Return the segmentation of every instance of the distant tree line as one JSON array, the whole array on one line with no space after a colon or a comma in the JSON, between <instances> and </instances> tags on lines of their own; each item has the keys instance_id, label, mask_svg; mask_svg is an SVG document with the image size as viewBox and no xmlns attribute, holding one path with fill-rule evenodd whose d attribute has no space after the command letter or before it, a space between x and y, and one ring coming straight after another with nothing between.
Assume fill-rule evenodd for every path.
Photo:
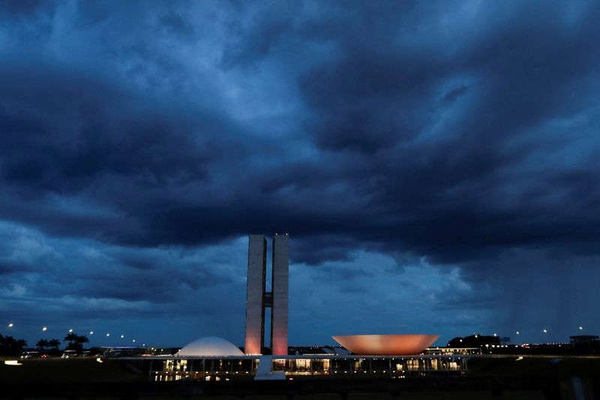
<instances>
[{"instance_id":1,"label":"distant tree line","mask_svg":"<svg viewBox=\"0 0 600 400\"><path fill-rule=\"evenodd\" d=\"M9 356L16 356L20 354L27 345L26 340L22 339L16 339L11 336L5 336L0 334L0 355Z\"/></svg>"},{"instance_id":2,"label":"distant tree line","mask_svg":"<svg viewBox=\"0 0 600 400\"><path fill-rule=\"evenodd\" d=\"M474 348L478 348L487 345L491 346L492 345L496 346L500 344L500 338L496 336L492 336L480 335L479 334L463 337L455 337L449 341L447 347L460 348L467 347Z\"/></svg>"},{"instance_id":3,"label":"distant tree line","mask_svg":"<svg viewBox=\"0 0 600 400\"><path fill-rule=\"evenodd\" d=\"M18 356L27 348L27 341L23 339L16 339L11 336L5 336L0 334L0 356ZM71 332L64 337L63 342L67 342L64 350L73 350L77 352L80 352L84 350L84 344L89 343L89 339L83 335L79 335ZM58 339L40 339L36 344L36 349L40 352L47 353L51 355L55 355L60 353L60 349L61 341Z\"/></svg>"}]
</instances>

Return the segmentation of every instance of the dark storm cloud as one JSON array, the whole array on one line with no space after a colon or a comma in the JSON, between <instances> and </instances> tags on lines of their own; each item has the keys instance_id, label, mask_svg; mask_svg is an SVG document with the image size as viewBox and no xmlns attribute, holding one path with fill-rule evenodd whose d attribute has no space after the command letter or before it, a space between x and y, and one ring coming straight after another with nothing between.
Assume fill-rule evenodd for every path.
<instances>
[{"instance_id":1,"label":"dark storm cloud","mask_svg":"<svg viewBox=\"0 0 600 400\"><path fill-rule=\"evenodd\" d=\"M158 188L179 187L208 180L209 163L226 155L243 158L244 143L228 144L227 134L236 128L214 115L199 113L191 120L178 112L143 100L140 94L127 92L126 88L89 78L79 71L61 72L60 68L38 68L35 59L3 67L0 81L0 87L5 96L0 102L0 128L5 138L0 146L0 172L4 185L4 217L42 225L61 234L96 234L110 240L129 240L136 225L135 218L162 212L154 209L164 206L168 197L155 193ZM68 198L82 196L84 205L88 201L108 209L104 216L96 214L93 205L79 215L69 215L73 210L72 204L50 212L52 196ZM13 201L19 198L26 201L18 203Z\"/></svg>"},{"instance_id":2,"label":"dark storm cloud","mask_svg":"<svg viewBox=\"0 0 600 400\"><path fill-rule=\"evenodd\" d=\"M263 16L278 27L282 20L289 21L288 28L269 35L266 25L258 22L244 33L248 41L236 42L241 66L276 54L272 46L256 48L256 37L269 36L262 44L280 41L312 43L319 41L334 43L334 59L305 71L297 82L312 114L307 127L316 145L330 158L299 174L289 168L268 183L273 187L291 186L289 195L310 198L313 209L295 227L301 236L305 225L310 232L318 213L327 206L311 195L323 190L326 174L313 175L312 170L322 168L333 173L326 180L349 183L343 201L363 200L369 208L348 210L330 225L327 217L319 218L319 229L334 232L339 229L363 240L387 243L388 249L402 247L448 262L487 257L490 250L512 246L597 240L596 221L584 222L583 215L597 215L595 201L598 176L591 160L580 159L576 166L564 162L563 150L577 153L579 138L569 130L569 121L587 113L594 119L595 101L590 91L597 79L595 66L598 55L594 37L599 37L593 16L598 9L579 10L585 5L574 5L568 13L561 7L503 5L497 10L479 10L471 16L436 6L408 6L382 13L372 9L337 10L332 6L323 8L340 18L301 17L280 13L271 19L266 11ZM571 193L583 194L590 199L571 216L556 217L557 212L576 198ZM455 37L427 23L446 19ZM488 13L500 13L491 25L478 20ZM546 123L565 118L563 133ZM543 160L531 160L539 152L547 153ZM351 167L350 163L362 163L362 172ZM417 34L420 29L430 30L427 38ZM547 204L550 193L560 194ZM272 209L277 217L289 215ZM563 178L572 175L582 178L573 180ZM299 27L300 20L311 30ZM465 17L466 28L459 28ZM593 135L593 129L581 135Z\"/></svg>"},{"instance_id":3,"label":"dark storm cloud","mask_svg":"<svg viewBox=\"0 0 600 400\"><path fill-rule=\"evenodd\" d=\"M21 184L36 191L55 191L61 193L78 192L101 174L126 176L137 175L142 179L163 184L170 179L198 179L203 177L203 171L210 152L217 149L197 146L174 125L175 115L169 118L159 115L160 111L151 114L152 105L134 104L128 93L82 76L77 71L41 70L35 66L35 59L2 70L1 88L5 96L2 102L2 129L6 136L3 146L3 175L7 183Z\"/></svg>"},{"instance_id":4,"label":"dark storm cloud","mask_svg":"<svg viewBox=\"0 0 600 400\"><path fill-rule=\"evenodd\" d=\"M269 62L288 43L304 43L296 51L326 44L327 56L299 71L297 87L307 109L303 127L323 158L315 165L329 172L304 181L293 174L279 176L274 187L285 187L287 182L300 182L289 194L306 198L315 211L296 226L297 261L317 264L327 259L350 260L355 248L428 257L431 262L462 266L464 281L472 283L474 290L439 296L439 309L503 309L513 316L503 315L510 321L522 306L518 280L496 280L497 273L512 276L525 267L533 271L523 282L530 280L543 269L543 261L555 248L568 255L581 254L580 265L592 264L600 236L598 174L593 154L598 151L598 69L598 6L579 1L567 6L555 3L507 3L483 10L473 3L462 3L460 8L446 8L441 3L407 4L396 10L386 6L374 13L363 3L347 8L324 3L321 12L288 19L288 31L277 30L268 43L279 43L259 50L254 41L266 31L261 24L248 33L247 59L238 61L240 68ZM340 208L352 204L333 218L312 218L329 205L319 193L326 193L327 181L346 187L339 197ZM588 311L569 317L549 306L543 318L530 318L540 325L549 320L591 318ZM518 262L509 262L511 249L533 249L521 255ZM531 298L550 298L540 286ZM329 233L338 237L335 241L318 240ZM531 301L532 309L540 309L542 303ZM556 283L565 294L568 286ZM555 330L568 335L568 327ZM572 277L581 273L573 266ZM552 272L550 282L559 275Z\"/></svg>"},{"instance_id":5,"label":"dark storm cloud","mask_svg":"<svg viewBox=\"0 0 600 400\"><path fill-rule=\"evenodd\" d=\"M166 314L206 288L243 288L230 268L231 251L209 258L214 248L238 251L244 247L234 240L249 233L290 232L293 263L324 267L303 279L353 283L336 289L338 305L345 299L341 293L378 290L351 279L364 270L375 270L413 293L427 285L411 285L396 275L415 274L417 265L443 287L426 299L442 310L475 309L457 318L472 324L481 308L494 308L494 299L508 287L521 287L510 279L493 279L498 270L510 275L525 267L536 271L555 251L591 266L598 254L600 191L595 156L598 150L599 28L600 7L593 3L504 2L483 7L472 1L448 5L444 2L248 2L184 3L59 2L7 2L0 6L2 63L0 69L0 218L11 223L6 232L36 231L0 249L0 271L10 301L21 302L29 295L57 299L62 286L71 298L56 301L56 309L86 297L81 313L96 307L145 313L154 305ZM83 245L81 241L91 241L102 256L82 256L69 268L66 255ZM445 297L444 277L463 288ZM315 287L313 303L324 316L326 304ZM59 279L66 267L75 279L65 286ZM513 290L506 301L515 306L521 297ZM217 313L208 301L201 305L203 314ZM22 281L11 280L11 268ZM218 299L217 289L206 298ZM557 264L552 276L561 275Z\"/></svg>"},{"instance_id":6,"label":"dark storm cloud","mask_svg":"<svg viewBox=\"0 0 600 400\"><path fill-rule=\"evenodd\" d=\"M23 272L28 270L30 271L34 269L23 265L23 264L19 262L9 261L0 261L0 275L9 274L13 274L17 271Z\"/></svg>"},{"instance_id":7,"label":"dark storm cloud","mask_svg":"<svg viewBox=\"0 0 600 400\"><path fill-rule=\"evenodd\" d=\"M488 248L535 243L540 240L561 242L594 235L594 222L577 222L582 214L595 210L598 195L586 188L598 182L598 175L586 161L543 172L554 160L541 160L539 171L528 159L541 148L549 154L570 143L569 134L557 135L543 123L594 111L593 98L585 94L586 85L594 82L597 28L593 21L598 10L587 10L574 27L565 18L560 7L504 7L500 20L488 27L478 22L467 28L447 27L462 41L447 49L442 29L426 28L427 19L468 18L438 6L409 5L388 7L359 4L356 8L342 9L328 2L322 9L339 18L330 19L306 6L285 4L274 7L237 8L239 23L228 26L232 37L223 57L230 69L276 57L275 43L333 43L334 61L307 68L296 82L312 116L305 126L323 157L293 165L276 156L283 143L274 142L270 157L279 167L262 167L256 157L245 158L249 151L259 151L264 140L249 149L240 130L225 118L210 111L194 116L151 100L140 102L141 94L127 86L59 65L39 66L41 59L16 62L3 68L2 130L8 135L3 145L2 174L12 196L53 193L93 195L133 227L116 234L107 226L102 234L128 244L200 243L249 231L292 230L302 238L319 232L351 235L346 241L378 242L389 249L401 247L449 261L482 256ZM167 31L193 35L193 29L178 11L161 11L157 20ZM589 199L573 216L547 218L568 201L580 198L584 192ZM140 40L130 49L144 60L164 59ZM535 184L508 188L509 178L520 173L531 174ZM551 191L566 196L541 208L535 201ZM228 187L212 185L210 174L222 168ZM81 7L81 15L111 15L104 7ZM503 205L502 194L520 198L515 204ZM319 262L315 253L298 257L302 261ZM321 251L343 257L341 246ZM159 186L169 187L170 195L155 194ZM418 29L429 29L430 39L418 35ZM328 191L340 183L345 187L329 196ZM223 190L220 202L210 193L215 190ZM156 65L169 76L169 66L160 63ZM533 135L547 136L540 141L526 140ZM195 193L196 199L185 198L184 191ZM114 199L114 191L124 192L122 199ZM125 179L134 193L126 193ZM85 228L75 223L74 230Z\"/></svg>"},{"instance_id":8,"label":"dark storm cloud","mask_svg":"<svg viewBox=\"0 0 600 400\"><path fill-rule=\"evenodd\" d=\"M353 41L353 35L331 38L340 42L339 61L318 67L305 74L300 81L302 91L316 117L313 127L315 144L327 151L348 152L348 158L374 157L366 176L376 180L374 209L399 221L388 226L375 226L373 230L385 232L392 245L400 244L416 251L454 261L481 255L485 248L598 240L597 191L598 175L591 159L583 159L576 165L555 165L563 161L553 154L579 140L575 132L556 132L543 124L561 118L576 118L583 113L597 119L597 103L589 91L597 88L598 28L593 21L598 9L588 10L575 29L565 21L561 8L531 6L509 10L510 17L493 29L474 26L470 40L450 53L440 46L433 46L425 41L419 49L408 49L395 44L405 39L399 34L392 40L384 38L396 28L390 24L389 30L374 29L360 41ZM529 175L528 187L510 188L505 175ZM461 112L455 124L449 117L444 130L432 136L431 131L442 117ZM515 144L529 136L539 135L539 130L548 136L534 143ZM548 152L547 157L535 165L528 159L538 151ZM519 197L519 201L506 207L502 195ZM371 26L366 18L357 17L355 25ZM548 204L541 198L551 193L559 195ZM573 202L577 202L578 208L565 213L563 208ZM451 108L461 102L470 109L458 110ZM358 221L357 231L365 232L365 222ZM517 184L528 177L514 177ZM366 177L356 175L356 183ZM579 194L592 200L583 202ZM571 175L578 177L573 180L564 179ZM598 147L597 141L591 140L592 146ZM534 17L534 10L543 13Z\"/></svg>"},{"instance_id":9,"label":"dark storm cloud","mask_svg":"<svg viewBox=\"0 0 600 400\"><path fill-rule=\"evenodd\" d=\"M185 20L180 14L173 12L169 12L160 18L160 22L162 23L164 27L170 34L174 34L181 38L192 38L194 33L194 28L190 21Z\"/></svg>"},{"instance_id":10,"label":"dark storm cloud","mask_svg":"<svg viewBox=\"0 0 600 400\"><path fill-rule=\"evenodd\" d=\"M225 68L230 68L234 66L246 66L260 60L274 50L277 45L293 28L295 18L303 8L302 2L273 2L267 5L256 3L239 4L234 8L236 17L229 27L234 38L223 51L222 63Z\"/></svg>"},{"instance_id":11,"label":"dark storm cloud","mask_svg":"<svg viewBox=\"0 0 600 400\"><path fill-rule=\"evenodd\" d=\"M8 0L1 3L0 6L0 13L4 14L8 16L17 16L30 14L38 9L42 5L45 3L51 3L40 0Z\"/></svg>"}]
</instances>

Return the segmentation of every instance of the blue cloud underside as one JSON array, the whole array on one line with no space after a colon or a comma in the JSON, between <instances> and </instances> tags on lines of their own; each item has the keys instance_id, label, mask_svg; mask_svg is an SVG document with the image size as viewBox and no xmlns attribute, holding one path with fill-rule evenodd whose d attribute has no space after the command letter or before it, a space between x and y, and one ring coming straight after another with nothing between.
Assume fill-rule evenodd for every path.
<instances>
[{"instance_id":1,"label":"blue cloud underside","mask_svg":"<svg viewBox=\"0 0 600 400\"><path fill-rule=\"evenodd\" d=\"M592 306L599 300L593 287L598 265L600 178L597 167L600 75L597 69L600 7L592 2L504 2L483 7L473 0L456 3L337 2L152 2L70 2L7 1L0 4L0 136L0 294L3 314L15 322L15 334L37 341L40 327L54 321L57 331L76 324L81 330L126 330L158 343L181 344L200 336L223 336L242 344L247 233L290 232L292 239L291 339L299 344L322 343L341 333L416 331L442 333L442 340L476 331L512 336L518 329L526 340L541 340L538 333L546 327L555 340L565 340L580 324L591 334L600 327ZM43 314L35 306L41 302L48 305Z\"/></svg>"}]
</instances>

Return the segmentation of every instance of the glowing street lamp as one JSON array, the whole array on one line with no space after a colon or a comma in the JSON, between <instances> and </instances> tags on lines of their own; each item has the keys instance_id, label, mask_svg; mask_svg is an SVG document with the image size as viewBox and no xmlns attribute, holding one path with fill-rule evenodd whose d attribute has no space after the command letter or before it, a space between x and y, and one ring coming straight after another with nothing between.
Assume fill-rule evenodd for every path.
<instances>
[{"instance_id":1,"label":"glowing street lamp","mask_svg":"<svg viewBox=\"0 0 600 400\"><path fill-rule=\"evenodd\" d=\"M13 328L14 326L14 324L13 323L9 323L7 327L9 328Z\"/></svg>"},{"instance_id":2,"label":"glowing street lamp","mask_svg":"<svg viewBox=\"0 0 600 400\"><path fill-rule=\"evenodd\" d=\"M106 337L110 337L110 333L106 333Z\"/></svg>"},{"instance_id":3,"label":"glowing street lamp","mask_svg":"<svg viewBox=\"0 0 600 400\"><path fill-rule=\"evenodd\" d=\"M94 333L94 331L90 331L89 334L89 335L93 335Z\"/></svg>"},{"instance_id":4,"label":"glowing street lamp","mask_svg":"<svg viewBox=\"0 0 600 400\"><path fill-rule=\"evenodd\" d=\"M42 331L45 332L46 332L48 328L45 326L43 328L42 326Z\"/></svg>"},{"instance_id":5,"label":"glowing street lamp","mask_svg":"<svg viewBox=\"0 0 600 400\"><path fill-rule=\"evenodd\" d=\"M584 329L582 328L584 327L580 326L578 328L580 331Z\"/></svg>"}]
</instances>

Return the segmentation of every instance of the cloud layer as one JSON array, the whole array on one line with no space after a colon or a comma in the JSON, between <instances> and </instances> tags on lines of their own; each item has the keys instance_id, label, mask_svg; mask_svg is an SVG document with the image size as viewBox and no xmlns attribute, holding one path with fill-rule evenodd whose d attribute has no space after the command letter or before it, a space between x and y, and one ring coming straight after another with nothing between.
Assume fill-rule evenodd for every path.
<instances>
[{"instance_id":1,"label":"cloud layer","mask_svg":"<svg viewBox=\"0 0 600 400\"><path fill-rule=\"evenodd\" d=\"M3 314L35 342L39 327L56 320L56 333L76 324L83 330L123 331L159 343L179 344L207 333L242 342L246 233L290 232L292 239L291 339L298 344L321 343L344 331L436 331L445 339L478 331L512 337L517 329L529 340L542 340L541 329L549 329L553 340L564 340L580 326L600 332L600 323L591 305L600 300L590 284L598 275L600 180L595 157L599 149L599 7L593 2L504 2L484 7L475 1L414 3L408 2L183 2L176 5L165 2L6 2L0 8L0 220L0 277Z\"/></svg>"}]
</instances>

